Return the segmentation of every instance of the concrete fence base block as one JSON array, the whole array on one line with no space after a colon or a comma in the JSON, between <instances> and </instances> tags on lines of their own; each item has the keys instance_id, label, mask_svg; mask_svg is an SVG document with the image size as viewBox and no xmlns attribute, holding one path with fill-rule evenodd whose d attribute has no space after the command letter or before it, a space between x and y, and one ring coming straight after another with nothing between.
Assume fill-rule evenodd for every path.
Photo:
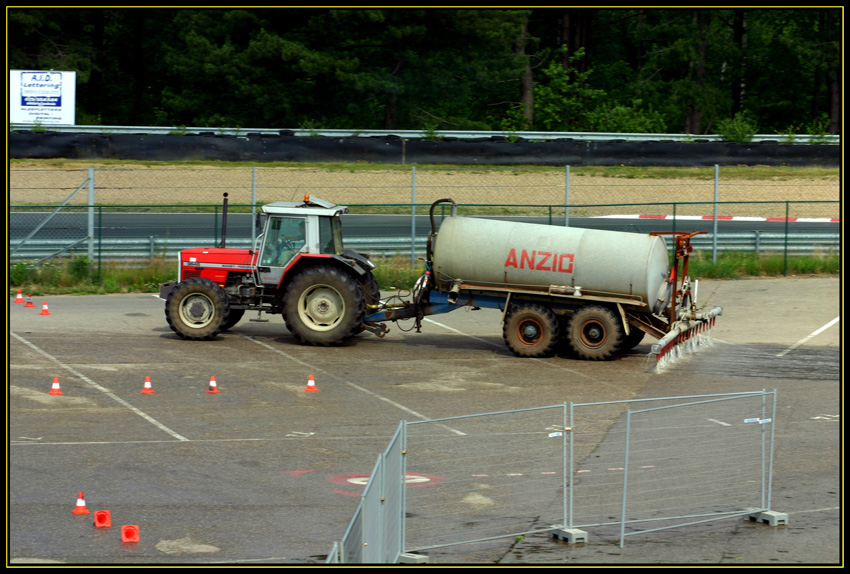
<instances>
[{"instance_id":1,"label":"concrete fence base block","mask_svg":"<svg viewBox=\"0 0 850 574\"><path fill-rule=\"evenodd\" d=\"M749 515L750 520L765 523L771 526L780 526L788 524L788 514L774 511L759 511L761 512L756 512Z\"/></svg>"},{"instance_id":2,"label":"concrete fence base block","mask_svg":"<svg viewBox=\"0 0 850 574\"><path fill-rule=\"evenodd\" d=\"M415 554L411 553L401 553L398 560L400 564L428 564L428 557L424 555Z\"/></svg>"},{"instance_id":3,"label":"concrete fence base block","mask_svg":"<svg viewBox=\"0 0 850 574\"><path fill-rule=\"evenodd\" d=\"M579 529L566 529L559 525L554 527L551 533L552 537L565 541L570 544L583 543L587 543L588 533Z\"/></svg>"}]
</instances>

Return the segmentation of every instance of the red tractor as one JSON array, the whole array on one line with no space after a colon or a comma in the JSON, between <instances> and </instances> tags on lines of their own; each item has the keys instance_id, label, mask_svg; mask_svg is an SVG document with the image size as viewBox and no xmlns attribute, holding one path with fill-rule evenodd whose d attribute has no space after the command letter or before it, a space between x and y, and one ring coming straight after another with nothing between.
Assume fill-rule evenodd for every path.
<instances>
[{"instance_id":1,"label":"red tractor","mask_svg":"<svg viewBox=\"0 0 850 574\"><path fill-rule=\"evenodd\" d=\"M375 266L368 256L342 246L340 215L348 212L347 208L307 196L302 203L276 202L263 206L258 217L262 230L251 249L225 247L227 203L226 193L221 247L187 249L179 253L179 280L160 285L160 297L165 300L165 314L169 325L180 337L197 340L210 339L234 326L247 311L283 315L287 327L300 342L317 345L336 345L369 327L363 320L368 306L379 302L378 286L371 272Z\"/></svg>"}]
</instances>

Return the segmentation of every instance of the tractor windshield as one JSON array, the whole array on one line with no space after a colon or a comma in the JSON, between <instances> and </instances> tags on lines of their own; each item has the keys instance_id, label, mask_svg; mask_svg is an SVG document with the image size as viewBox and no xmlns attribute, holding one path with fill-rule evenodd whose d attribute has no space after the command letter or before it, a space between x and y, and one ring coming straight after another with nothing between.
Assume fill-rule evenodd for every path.
<instances>
[{"instance_id":1,"label":"tractor windshield","mask_svg":"<svg viewBox=\"0 0 850 574\"><path fill-rule=\"evenodd\" d=\"M306 242L305 219L295 217L272 217L268 226L261 260L263 265L276 266L285 266L304 246Z\"/></svg>"}]
</instances>

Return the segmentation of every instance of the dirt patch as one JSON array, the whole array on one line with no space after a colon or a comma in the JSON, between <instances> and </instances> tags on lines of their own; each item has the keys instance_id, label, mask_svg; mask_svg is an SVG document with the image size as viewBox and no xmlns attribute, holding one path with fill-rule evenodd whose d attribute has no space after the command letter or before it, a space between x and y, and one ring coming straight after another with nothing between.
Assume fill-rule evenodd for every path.
<instances>
[{"instance_id":1,"label":"dirt patch","mask_svg":"<svg viewBox=\"0 0 850 574\"><path fill-rule=\"evenodd\" d=\"M228 193L231 205L245 205L283 200L300 200L306 193L344 205L410 205L415 193L415 204L424 205L448 196L463 205L501 206L503 210L522 211L531 205L562 212L568 194L565 169L515 170L474 168L416 169L401 167L366 169L291 167L255 167L103 165L91 164L94 168L94 204L99 205L145 206L156 205L220 205L223 193ZM711 169L702 177L627 178L601 175L570 175L569 182L570 214L578 217L609 214L712 215L715 187ZM737 179L721 177L717 188L720 216L840 218L840 182L837 174L821 177ZM56 206L69 199L69 205L88 205L89 199L88 169L58 162L17 162L9 171L9 206Z\"/></svg>"}]
</instances>

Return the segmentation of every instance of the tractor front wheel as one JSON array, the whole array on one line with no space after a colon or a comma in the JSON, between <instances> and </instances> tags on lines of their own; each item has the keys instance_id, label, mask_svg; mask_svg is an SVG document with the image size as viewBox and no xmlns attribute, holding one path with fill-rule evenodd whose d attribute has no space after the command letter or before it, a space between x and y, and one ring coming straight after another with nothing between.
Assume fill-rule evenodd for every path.
<instances>
[{"instance_id":1,"label":"tractor front wheel","mask_svg":"<svg viewBox=\"0 0 850 574\"><path fill-rule=\"evenodd\" d=\"M208 340L213 338L223 330L228 323L230 313L229 304L225 293L217 283L205 278L190 278L178 284L169 294L166 301L165 310L166 319L171 329L181 337L194 340Z\"/></svg>"}]
</instances>

